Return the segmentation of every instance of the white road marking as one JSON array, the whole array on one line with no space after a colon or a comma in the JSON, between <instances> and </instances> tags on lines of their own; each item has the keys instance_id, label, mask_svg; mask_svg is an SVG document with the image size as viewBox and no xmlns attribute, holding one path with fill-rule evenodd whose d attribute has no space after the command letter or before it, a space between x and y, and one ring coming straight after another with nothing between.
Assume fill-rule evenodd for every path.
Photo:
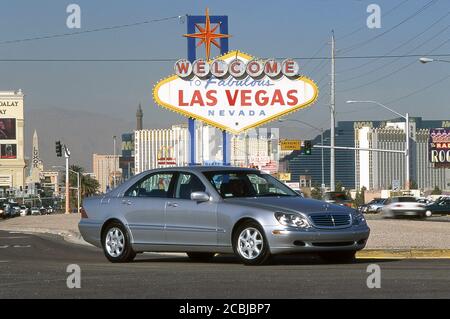
<instances>
[{"instance_id":1,"label":"white road marking","mask_svg":"<svg viewBox=\"0 0 450 319\"><path fill-rule=\"evenodd\" d=\"M30 245L15 245L12 247L17 248L29 248L32 246Z\"/></svg>"},{"instance_id":2,"label":"white road marking","mask_svg":"<svg viewBox=\"0 0 450 319\"><path fill-rule=\"evenodd\" d=\"M0 245L0 249L9 247L9 245L2 245L1 247Z\"/></svg>"},{"instance_id":3,"label":"white road marking","mask_svg":"<svg viewBox=\"0 0 450 319\"><path fill-rule=\"evenodd\" d=\"M20 239L29 238L29 236L11 236L7 237L0 237L0 239Z\"/></svg>"}]
</instances>

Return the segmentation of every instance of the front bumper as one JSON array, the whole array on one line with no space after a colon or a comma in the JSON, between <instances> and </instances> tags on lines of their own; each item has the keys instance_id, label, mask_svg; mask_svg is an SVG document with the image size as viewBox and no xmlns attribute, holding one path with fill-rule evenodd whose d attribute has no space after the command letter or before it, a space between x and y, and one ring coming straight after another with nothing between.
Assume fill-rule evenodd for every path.
<instances>
[{"instance_id":1,"label":"front bumper","mask_svg":"<svg viewBox=\"0 0 450 319\"><path fill-rule=\"evenodd\" d=\"M309 252L334 251L356 251L364 248L370 233L370 228L365 225L361 226L353 226L348 228L332 230L324 229L312 228L305 230L288 227L273 226L265 227L266 237L268 240L271 253L274 254Z\"/></svg>"},{"instance_id":2,"label":"front bumper","mask_svg":"<svg viewBox=\"0 0 450 319\"><path fill-rule=\"evenodd\" d=\"M426 211L426 209L424 208L412 208L408 209L389 209L385 210L384 215L387 217L406 216L424 216Z\"/></svg>"}]
</instances>

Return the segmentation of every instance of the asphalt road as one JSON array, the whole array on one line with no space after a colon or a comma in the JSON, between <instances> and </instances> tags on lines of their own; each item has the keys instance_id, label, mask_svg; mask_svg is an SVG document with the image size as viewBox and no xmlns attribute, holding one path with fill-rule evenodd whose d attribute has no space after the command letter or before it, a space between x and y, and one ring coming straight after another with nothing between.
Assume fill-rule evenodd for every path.
<instances>
[{"instance_id":1,"label":"asphalt road","mask_svg":"<svg viewBox=\"0 0 450 319\"><path fill-rule=\"evenodd\" d=\"M309 257L287 256L276 258L273 265L253 267L241 265L233 256L217 256L211 263L199 263L190 261L187 257L152 254L143 254L138 256L135 262L127 264L113 264L106 261L101 250L91 247L80 246L68 243L58 236L48 235L33 235L0 231L0 299L7 298L243 298L247 299L258 298L450 298L450 260L437 259L429 260L359 260L354 264L324 264L314 258ZM381 288L369 289L366 284L367 276L367 265L376 263L381 267ZM67 289L66 281L69 274L66 270L69 264L78 264L81 270L81 288Z\"/></svg>"}]
</instances>

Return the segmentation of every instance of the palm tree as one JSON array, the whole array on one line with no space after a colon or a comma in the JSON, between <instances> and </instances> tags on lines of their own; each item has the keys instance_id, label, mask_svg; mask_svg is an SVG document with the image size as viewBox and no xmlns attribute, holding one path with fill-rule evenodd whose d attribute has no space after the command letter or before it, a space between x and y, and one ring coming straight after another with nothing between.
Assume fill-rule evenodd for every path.
<instances>
[{"instance_id":1,"label":"palm tree","mask_svg":"<svg viewBox=\"0 0 450 319\"><path fill-rule=\"evenodd\" d=\"M97 193L99 188L99 184L97 180L88 175L84 175L84 170L81 166L75 165L71 165L70 168L71 171L78 172L80 175L80 183L81 189L80 193L82 198L85 197L91 196ZM72 187L76 188L77 186L77 174L71 173L73 174L69 174L69 179L70 187Z\"/></svg>"}]
</instances>

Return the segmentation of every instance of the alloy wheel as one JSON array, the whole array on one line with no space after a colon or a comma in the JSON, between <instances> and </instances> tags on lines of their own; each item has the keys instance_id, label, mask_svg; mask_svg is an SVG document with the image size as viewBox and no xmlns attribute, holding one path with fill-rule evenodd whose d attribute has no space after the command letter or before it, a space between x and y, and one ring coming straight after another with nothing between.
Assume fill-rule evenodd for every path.
<instances>
[{"instance_id":1,"label":"alloy wheel","mask_svg":"<svg viewBox=\"0 0 450 319\"><path fill-rule=\"evenodd\" d=\"M110 256L115 257L119 257L122 253L124 249L125 245L125 239L124 235L120 229L116 227L112 227L114 228L109 229L106 236L105 241L105 246L107 251Z\"/></svg>"},{"instance_id":2,"label":"alloy wheel","mask_svg":"<svg viewBox=\"0 0 450 319\"><path fill-rule=\"evenodd\" d=\"M238 240L238 250L241 256L249 260L257 258L261 253L263 249L264 242L263 237L258 229L251 227L244 229L240 234Z\"/></svg>"}]
</instances>

